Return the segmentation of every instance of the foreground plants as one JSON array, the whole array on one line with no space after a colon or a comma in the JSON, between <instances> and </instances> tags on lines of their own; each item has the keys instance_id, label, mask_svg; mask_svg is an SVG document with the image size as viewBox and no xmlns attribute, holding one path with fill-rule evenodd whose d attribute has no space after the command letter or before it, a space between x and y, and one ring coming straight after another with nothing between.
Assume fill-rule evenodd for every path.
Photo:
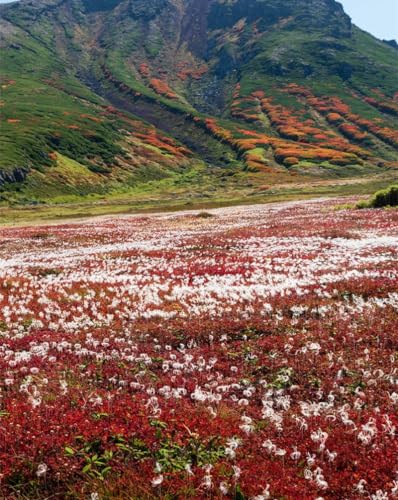
<instances>
[{"instance_id":1,"label":"foreground plants","mask_svg":"<svg viewBox=\"0 0 398 500\"><path fill-rule=\"evenodd\" d=\"M296 203L215 210L204 214L190 213L97 220L89 223L1 230L0 263L0 490L5 498L182 498L294 499L359 498L385 499L398 497L398 285L398 212L393 210L334 210L341 200Z\"/></svg>"}]
</instances>

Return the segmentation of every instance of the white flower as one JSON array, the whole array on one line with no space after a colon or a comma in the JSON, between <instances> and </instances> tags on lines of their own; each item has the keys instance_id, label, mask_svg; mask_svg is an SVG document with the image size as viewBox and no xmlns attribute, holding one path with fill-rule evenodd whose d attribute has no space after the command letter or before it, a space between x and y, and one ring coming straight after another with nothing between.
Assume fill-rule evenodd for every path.
<instances>
[{"instance_id":1,"label":"white flower","mask_svg":"<svg viewBox=\"0 0 398 500\"><path fill-rule=\"evenodd\" d=\"M265 441L264 441L262 445L262 447L266 449L270 454L275 452L277 448L275 444L270 440L269 439Z\"/></svg>"},{"instance_id":2,"label":"white flower","mask_svg":"<svg viewBox=\"0 0 398 500\"><path fill-rule=\"evenodd\" d=\"M225 454L228 458L233 459L236 457L236 450L239 446L241 441L237 438L233 437L233 438L227 440L225 451Z\"/></svg>"},{"instance_id":3,"label":"white flower","mask_svg":"<svg viewBox=\"0 0 398 500\"><path fill-rule=\"evenodd\" d=\"M324 442L326 441L328 437L328 433L324 432L320 429L319 428L316 432L312 432L311 435L311 439L315 442Z\"/></svg>"},{"instance_id":4,"label":"white flower","mask_svg":"<svg viewBox=\"0 0 398 500\"><path fill-rule=\"evenodd\" d=\"M337 452L330 452L327 448L326 453L327 457L329 461L329 462L333 462L337 456Z\"/></svg>"},{"instance_id":5,"label":"white flower","mask_svg":"<svg viewBox=\"0 0 398 500\"><path fill-rule=\"evenodd\" d=\"M355 487L355 491L356 491L361 494L364 494L366 490L365 489L367 483L365 479L361 479Z\"/></svg>"},{"instance_id":6,"label":"white flower","mask_svg":"<svg viewBox=\"0 0 398 500\"><path fill-rule=\"evenodd\" d=\"M203 479L201 485L203 488L207 489L211 489L212 487L212 477L210 474L206 474Z\"/></svg>"},{"instance_id":7,"label":"white flower","mask_svg":"<svg viewBox=\"0 0 398 500\"><path fill-rule=\"evenodd\" d=\"M394 404L398 404L398 393L393 392L392 394L389 394L389 396L391 400Z\"/></svg>"},{"instance_id":8,"label":"white flower","mask_svg":"<svg viewBox=\"0 0 398 500\"><path fill-rule=\"evenodd\" d=\"M307 462L308 466L312 467L315 463L315 457L317 456L313 455L309 454L311 453L307 453Z\"/></svg>"},{"instance_id":9,"label":"white flower","mask_svg":"<svg viewBox=\"0 0 398 500\"><path fill-rule=\"evenodd\" d=\"M225 482L221 482L219 486L220 490L223 495L227 495L229 491L229 488L227 483Z\"/></svg>"},{"instance_id":10,"label":"white flower","mask_svg":"<svg viewBox=\"0 0 398 500\"><path fill-rule=\"evenodd\" d=\"M44 477L46 474L48 470L48 466L44 463L40 464L39 465L36 472L36 476L39 478Z\"/></svg>"},{"instance_id":11,"label":"white flower","mask_svg":"<svg viewBox=\"0 0 398 500\"><path fill-rule=\"evenodd\" d=\"M241 470L238 466L234 466L232 467L234 472L233 478L237 481L239 478L241 474Z\"/></svg>"},{"instance_id":12,"label":"white flower","mask_svg":"<svg viewBox=\"0 0 398 500\"><path fill-rule=\"evenodd\" d=\"M321 347L319 343L314 342L307 345L307 346L309 350L315 352L317 355L321 349Z\"/></svg>"},{"instance_id":13,"label":"white flower","mask_svg":"<svg viewBox=\"0 0 398 500\"><path fill-rule=\"evenodd\" d=\"M298 450L296 446L295 445L294 450L290 455L290 457L294 460L299 460L301 456L301 452L299 451Z\"/></svg>"},{"instance_id":14,"label":"white flower","mask_svg":"<svg viewBox=\"0 0 398 500\"><path fill-rule=\"evenodd\" d=\"M388 493L385 492L381 490L379 490L373 495L371 495L371 499L374 500L388 500L389 498Z\"/></svg>"},{"instance_id":15,"label":"white flower","mask_svg":"<svg viewBox=\"0 0 398 500\"><path fill-rule=\"evenodd\" d=\"M244 424L240 425L240 429L244 431L247 434L249 434L254 431L254 426L251 417L245 416L245 415L241 417L241 419L243 423Z\"/></svg>"},{"instance_id":16,"label":"white flower","mask_svg":"<svg viewBox=\"0 0 398 500\"><path fill-rule=\"evenodd\" d=\"M315 481L317 485L319 488L324 490L328 488L329 485L328 484L324 479L323 476L317 476L315 479Z\"/></svg>"},{"instance_id":17,"label":"white flower","mask_svg":"<svg viewBox=\"0 0 398 500\"><path fill-rule=\"evenodd\" d=\"M156 476L152 481L152 485L153 487L157 487L157 486L161 485L164 479L163 475L159 474L161 475Z\"/></svg>"},{"instance_id":18,"label":"white flower","mask_svg":"<svg viewBox=\"0 0 398 500\"><path fill-rule=\"evenodd\" d=\"M268 483L266 487L261 494L251 498L250 500L266 500L270 498L270 493L269 491L270 487Z\"/></svg>"}]
</instances>

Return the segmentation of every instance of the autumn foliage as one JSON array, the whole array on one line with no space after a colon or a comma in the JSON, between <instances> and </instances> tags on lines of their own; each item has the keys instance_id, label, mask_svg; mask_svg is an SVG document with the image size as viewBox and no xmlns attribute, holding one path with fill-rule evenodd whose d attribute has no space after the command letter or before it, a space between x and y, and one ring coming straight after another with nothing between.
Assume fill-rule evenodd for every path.
<instances>
[{"instance_id":1,"label":"autumn foliage","mask_svg":"<svg viewBox=\"0 0 398 500\"><path fill-rule=\"evenodd\" d=\"M185 81L188 79L199 80L207 73L209 69L206 64L202 64L198 66L193 64L186 61L182 61L177 64L176 67L177 76L180 80Z\"/></svg>"},{"instance_id":2,"label":"autumn foliage","mask_svg":"<svg viewBox=\"0 0 398 500\"><path fill-rule=\"evenodd\" d=\"M179 98L169 86L167 82L165 80L161 80L156 78L152 78L150 81L150 87L158 94L169 99L170 99L174 100Z\"/></svg>"},{"instance_id":3,"label":"autumn foliage","mask_svg":"<svg viewBox=\"0 0 398 500\"><path fill-rule=\"evenodd\" d=\"M339 204L357 202L345 199L228 208L205 213L191 212L102 218L81 223L1 229L0 265L0 443L1 497L5 499L73 498L80 499L282 499L395 499L398 493L396 462L398 454L398 400L397 387L398 355L397 268L398 212L393 210L336 210Z\"/></svg>"},{"instance_id":4,"label":"autumn foliage","mask_svg":"<svg viewBox=\"0 0 398 500\"><path fill-rule=\"evenodd\" d=\"M286 85L286 91L291 94L301 97L311 106L326 117L329 122L333 125L337 124L339 131L349 139L357 142L361 142L368 139L368 132L390 145L398 148L398 131L392 129L386 126L382 126L375 121L363 118L351 111L350 106L337 97L329 96L318 97L314 96L310 90L295 84ZM383 101L378 101L372 98L363 98L367 103L373 105L383 111L379 105ZM390 105L394 108L395 104L392 100Z\"/></svg>"}]
</instances>

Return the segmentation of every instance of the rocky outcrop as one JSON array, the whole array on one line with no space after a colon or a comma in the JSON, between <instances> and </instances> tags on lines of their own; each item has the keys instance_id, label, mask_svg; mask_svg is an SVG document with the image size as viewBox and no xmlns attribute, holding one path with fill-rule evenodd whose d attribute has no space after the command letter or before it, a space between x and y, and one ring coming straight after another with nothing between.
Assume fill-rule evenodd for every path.
<instances>
[{"instance_id":1,"label":"rocky outcrop","mask_svg":"<svg viewBox=\"0 0 398 500\"><path fill-rule=\"evenodd\" d=\"M18 167L8 170L0 170L0 186L2 186L6 184L7 183L17 183L22 182L26 179L29 169L25 167Z\"/></svg>"}]
</instances>

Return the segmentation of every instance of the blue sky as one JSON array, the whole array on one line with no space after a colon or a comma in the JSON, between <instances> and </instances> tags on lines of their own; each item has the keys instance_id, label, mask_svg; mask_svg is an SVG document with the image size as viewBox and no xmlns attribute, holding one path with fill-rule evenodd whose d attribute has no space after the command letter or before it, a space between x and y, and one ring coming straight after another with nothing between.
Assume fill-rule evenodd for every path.
<instances>
[{"instance_id":1,"label":"blue sky","mask_svg":"<svg viewBox=\"0 0 398 500\"><path fill-rule=\"evenodd\" d=\"M351 17L356 25L365 30L382 39L398 39L398 0L339 0L343 5L346 11ZM10 0L0 0L0 3L5 3Z\"/></svg>"},{"instance_id":2,"label":"blue sky","mask_svg":"<svg viewBox=\"0 0 398 500\"><path fill-rule=\"evenodd\" d=\"M382 39L398 39L398 0L339 0L356 25L365 30Z\"/></svg>"}]
</instances>

